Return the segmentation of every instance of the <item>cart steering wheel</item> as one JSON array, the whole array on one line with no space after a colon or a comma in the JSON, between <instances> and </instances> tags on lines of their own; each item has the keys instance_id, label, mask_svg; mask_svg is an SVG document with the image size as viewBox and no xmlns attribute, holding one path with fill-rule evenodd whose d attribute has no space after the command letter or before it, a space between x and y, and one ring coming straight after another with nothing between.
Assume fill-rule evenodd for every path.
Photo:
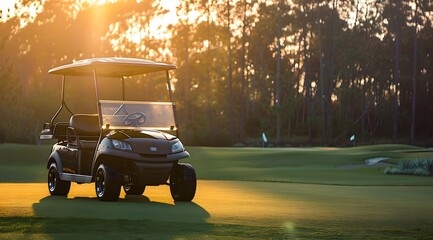
<instances>
[{"instance_id":1,"label":"cart steering wheel","mask_svg":"<svg viewBox=\"0 0 433 240\"><path fill-rule=\"evenodd\" d=\"M146 116L144 113L140 112L135 112L128 114L123 120L125 125L130 126L136 127L141 125L142 124L146 121Z\"/></svg>"}]
</instances>

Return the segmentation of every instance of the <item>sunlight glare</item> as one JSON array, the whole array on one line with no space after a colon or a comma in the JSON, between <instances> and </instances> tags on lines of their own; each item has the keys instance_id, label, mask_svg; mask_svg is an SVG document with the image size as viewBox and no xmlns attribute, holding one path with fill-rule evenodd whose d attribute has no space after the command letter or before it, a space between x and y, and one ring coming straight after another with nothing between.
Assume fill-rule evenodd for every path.
<instances>
[{"instance_id":1,"label":"sunlight glare","mask_svg":"<svg viewBox=\"0 0 433 240\"><path fill-rule=\"evenodd\" d=\"M1 10L0 18L0 22L5 22L10 18L14 16L14 14L15 4L19 1L17 0L5 0L7 1L2 0L1 2L0 0L0 12Z\"/></svg>"},{"instance_id":2,"label":"sunlight glare","mask_svg":"<svg viewBox=\"0 0 433 240\"><path fill-rule=\"evenodd\" d=\"M98 0L94 3L97 5L103 5L109 3L114 3L118 1L116 0Z\"/></svg>"},{"instance_id":3,"label":"sunlight glare","mask_svg":"<svg viewBox=\"0 0 433 240\"><path fill-rule=\"evenodd\" d=\"M11 32L16 33L21 29L25 27L30 23L34 22L38 14L42 12L46 0L37 1L33 2L24 2L17 0L9 0L3 1L0 2L0 22L6 22L11 19L15 17L19 17L19 23L20 23L18 27Z\"/></svg>"},{"instance_id":4,"label":"sunlight glare","mask_svg":"<svg viewBox=\"0 0 433 240\"><path fill-rule=\"evenodd\" d=\"M148 22L144 21L142 16L136 14L131 16L127 20L125 18L126 28L123 32L119 32L121 22L112 23L109 27L109 32L102 38L109 41L114 51L124 51L130 48L134 51L141 52L147 52L147 57L151 57L157 55L168 56L172 53L167 49L161 48L156 51L147 48L146 41L151 39L160 40L168 39L172 37L172 33L169 29L171 25L176 25L179 21L178 17L176 13L177 7L180 3L178 0L162 0L159 6L168 11L165 14L157 16Z\"/></svg>"},{"instance_id":5,"label":"sunlight glare","mask_svg":"<svg viewBox=\"0 0 433 240\"><path fill-rule=\"evenodd\" d=\"M166 14L160 17L151 20L149 25L151 35L156 39L167 39L171 37L171 34L167 29L169 25L174 25L178 22L178 18L176 14L176 9L179 4L179 0L162 0L160 3L162 7L168 11Z\"/></svg>"}]
</instances>

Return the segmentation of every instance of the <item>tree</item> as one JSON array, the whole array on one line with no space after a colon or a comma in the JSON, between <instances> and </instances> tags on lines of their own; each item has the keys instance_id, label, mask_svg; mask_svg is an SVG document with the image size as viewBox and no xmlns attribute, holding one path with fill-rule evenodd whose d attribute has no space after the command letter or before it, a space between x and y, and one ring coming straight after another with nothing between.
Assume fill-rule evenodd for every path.
<instances>
[{"instance_id":1,"label":"tree","mask_svg":"<svg viewBox=\"0 0 433 240\"><path fill-rule=\"evenodd\" d=\"M417 37L418 37L417 31L419 19L418 21L418 3L419 2L415 1L415 5L414 16L413 20L415 23L414 31L413 46L413 58L412 63L413 61L412 78L412 106L411 117L410 138L410 144L414 144L416 117L416 96L417 86L416 82L417 72L417 53L418 47L417 43L418 43Z\"/></svg>"},{"instance_id":2,"label":"tree","mask_svg":"<svg viewBox=\"0 0 433 240\"><path fill-rule=\"evenodd\" d=\"M40 122L36 121L28 121L34 118L34 113L27 105L22 85L17 76L16 71L10 63L7 61L2 63L0 69L0 78L2 86L0 89L0 112L2 115L0 122L0 143L7 142L30 143L35 143L37 136L37 127L40 127Z\"/></svg>"},{"instance_id":3,"label":"tree","mask_svg":"<svg viewBox=\"0 0 433 240\"><path fill-rule=\"evenodd\" d=\"M398 121L398 104L399 84L400 68L399 70L400 62L400 56L401 34L402 22L403 20L401 14L401 4L400 0L395 1L394 17L395 23L394 21L395 27L395 53L394 62L393 81L393 85L394 89L392 109L393 128L392 135L393 143L397 143Z\"/></svg>"},{"instance_id":4,"label":"tree","mask_svg":"<svg viewBox=\"0 0 433 240\"><path fill-rule=\"evenodd\" d=\"M407 136L412 144L433 143L433 123L427 119L433 117L433 48L430 43L433 38L431 16L423 2L411 0L399 1L295 1L289 2L280 0L238 1L181 1L177 7L177 22L168 28L167 38L156 37L150 29L158 17L166 13L159 0L136 2L121 0L100 5L89 2L60 1L20 0L21 5L43 6L36 18L21 16L0 24L0 61L6 63L2 75L4 79L18 78L21 85L8 88L12 95L24 99L18 105L31 110L39 121L46 120L56 108L58 81L47 81L49 68L84 58L113 55L117 56L148 58L152 60L175 63L179 69L171 73L175 79L173 85L183 139L187 144L202 145L230 145L236 141L256 145L261 132L266 132L271 140L278 144L300 144L347 145L347 136L356 133L361 143L374 143L376 138L391 139L395 142ZM160 98L160 91L165 90L160 77L148 76L136 80L147 85L147 90L137 89L132 82L125 87L135 96L146 96ZM77 111L91 111L90 106L74 102L70 105ZM80 94L92 100L92 95L69 87L75 95Z\"/></svg>"}]
</instances>

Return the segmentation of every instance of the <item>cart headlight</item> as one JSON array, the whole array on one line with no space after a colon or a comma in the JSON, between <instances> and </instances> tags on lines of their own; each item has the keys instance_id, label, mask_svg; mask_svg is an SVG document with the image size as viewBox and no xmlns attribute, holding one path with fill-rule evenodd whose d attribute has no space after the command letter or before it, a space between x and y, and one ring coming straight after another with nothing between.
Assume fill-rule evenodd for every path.
<instances>
[{"instance_id":1,"label":"cart headlight","mask_svg":"<svg viewBox=\"0 0 433 240\"><path fill-rule=\"evenodd\" d=\"M113 139L111 140L113 145L116 149L123 150L125 150L132 151L132 150L131 146L127 143L123 141Z\"/></svg>"},{"instance_id":2,"label":"cart headlight","mask_svg":"<svg viewBox=\"0 0 433 240\"><path fill-rule=\"evenodd\" d=\"M175 153L184 151L184 147L182 143L179 141L175 142L172 146L172 153Z\"/></svg>"}]
</instances>

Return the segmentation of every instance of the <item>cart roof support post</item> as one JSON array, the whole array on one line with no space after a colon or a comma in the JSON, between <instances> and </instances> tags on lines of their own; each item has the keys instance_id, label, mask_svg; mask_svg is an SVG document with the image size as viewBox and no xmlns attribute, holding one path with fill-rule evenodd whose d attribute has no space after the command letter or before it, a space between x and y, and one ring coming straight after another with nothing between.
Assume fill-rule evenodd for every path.
<instances>
[{"instance_id":1,"label":"cart roof support post","mask_svg":"<svg viewBox=\"0 0 433 240\"><path fill-rule=\"evenodd\" d=\"M176 106L174 102L172 94L172 90L170 80L170 76L168 70L166 70L167 88L168 86L170 102L174 103L173 104L173 108L176 127L176 134L178 138L179 136L179 131L177 115Z\"/></svg>"},{"instance_id":2,"label":"cart roof support post","mask_svg":"<svg viewBox=\"0 0 433 240\"><path fill-rule=\"evenodd\" d=\"M62 80L61 101L60 105L59 109L58 109L52 118L50 122L50 127L52 127L54 123L54 121L59 114L63 108L65 106L67 110L68 110L71 115L75 115L73 113L66 104L64 94L65 96L65 80L66 78L64 74L62 77Z\"/></svg>"},{"instance_id":3,"label":"cart roof support post","mask_svg":"<svg viewBox=\"0 0 433 240\"><path fill-rule=\"evenodd\" d=\"M125 101L125 90L124 77L121 77L122 91L122 100Z\"/></svg>"},{"instance_id":4,"label":"cart roof support post","mask_svg":"<svg viewBox=\"0 0 433 240\"><path fill-rule=\"evenodd\" d=\"M93 73L95 88L97 103L97 107L99 118L99 124L102 128L103 123L102 122L102 117L101 106L99 94L98 87L97 77L96 70L95 66L93 66Z\"/></svg>"}]
</instances>

